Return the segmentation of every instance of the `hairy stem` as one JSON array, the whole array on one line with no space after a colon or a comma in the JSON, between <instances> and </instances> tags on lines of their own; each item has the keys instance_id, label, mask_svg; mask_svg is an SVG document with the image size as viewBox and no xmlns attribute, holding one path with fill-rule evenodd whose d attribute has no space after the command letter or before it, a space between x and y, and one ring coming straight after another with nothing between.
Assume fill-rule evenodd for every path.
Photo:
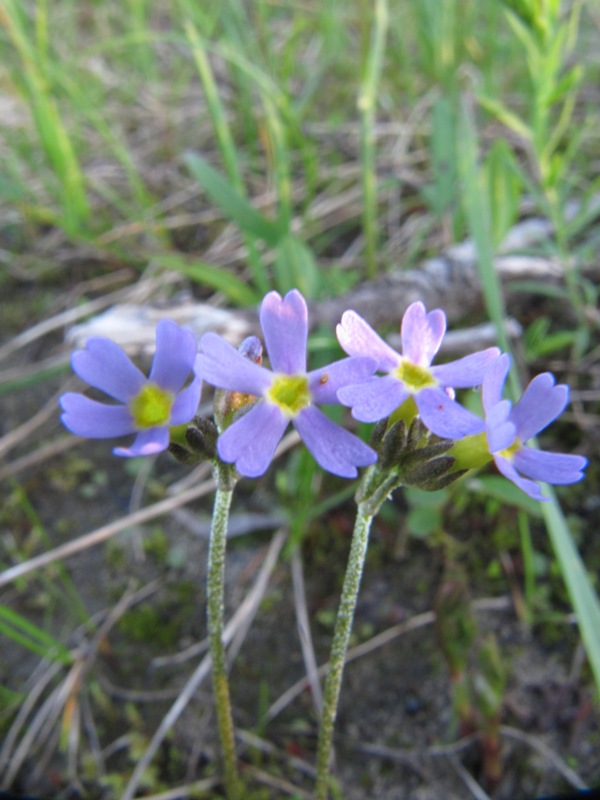
<instances>
[{"instance_id":1,"label":"hairy stem","mask_svg":"<svg viewBox=\"0 0 600 800\"><path fill-rule=\"evenodd\" d=\"M328 673L325 684L323 710L319 735L317 754L317 773L315 794L316 800L328 800L328 783L334 728L345 660L352 628L356 603L359 590L368 543L369 533L373 515L366 512L365 506L362 502L358 507L350 552L335 627Z\"/></svg>"},{"instance_id":2,"label":"hairy stem","mask_svg":"<svg viewBox=\"0 0 600 800\"><path fill-rule=\"evenodd\" d=\"M207 609L209 642L212 665L213 690L215 700L220 740L224 764L224 781L228 800L241 800L242 795L236 757L234 731L229 686L227 674L225 649L223 644L224 588L224 574L226 543L229 512L233 490L217 489L214 502L209 552L207 592Z\"/></svg>"}]
</instances>

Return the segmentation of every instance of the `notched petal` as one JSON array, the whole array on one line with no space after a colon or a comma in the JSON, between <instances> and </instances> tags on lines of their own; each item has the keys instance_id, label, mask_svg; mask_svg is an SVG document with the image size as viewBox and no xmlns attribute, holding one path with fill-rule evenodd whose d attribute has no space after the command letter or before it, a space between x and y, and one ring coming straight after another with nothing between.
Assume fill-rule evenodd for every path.
<instances>
[{"instance_id":1,"label":"notched petal","mask_svg":"<svg viewBox=\"0 0 600 800\"><path fill-rule=\"evenodd\" d=\"M305 444L319 465L324 469L341 477L353 478L357 476L357 468L373 464L377 459L377 454L358 437L332 422L325 414L315 407L311 406L303 410L293 421Z\"/></svg>"},{"instance_id":2,"label":"notched petal","mask_svg":"<svg viewBox=\"0 0 600 800\"><path fill-rule=\"evenodd\" d=\"M308 311L305 300L298 290L291 290L283 298L275 291L268 293L261 304L260 319L267 351L273 371L291 375L306 372L306 353L308 330Z\"/></svg>"},{"instance_id":3,"label":"notched petal","mask_svg":"<svg viewBox=\"0 0 600 800\"><path fill-rule=\"evenodd\" d=\"M71 362L73 370L79 377L91 386L102 391L109 396L121 402L125 403L139 392L142 387L146 382L145 376L132 362L123 349L107 338L99 337L93 337L87 341L85 349L74 352L71 357Z\"/></svg>"},{"instance_id":4,"label":"notched petal","mask_svg":"<svg viewBox=\"0 0 600 800\"><path fill-rule=\"evenodd\" d=\"M73 434L87 438L98 439L118 437L135 432L135 425L131 414L125 406L104 404L77 393L66 393L60 399L60 405L63 411L61 418L63 425Z\"/></svg>"}]
</instances>

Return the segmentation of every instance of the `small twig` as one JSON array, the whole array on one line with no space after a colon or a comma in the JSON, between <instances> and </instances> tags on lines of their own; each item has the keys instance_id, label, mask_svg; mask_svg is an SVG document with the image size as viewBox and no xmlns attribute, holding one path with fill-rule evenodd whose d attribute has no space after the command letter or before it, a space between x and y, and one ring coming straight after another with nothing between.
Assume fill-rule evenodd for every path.
<instances>
[{"instance_id":1,"label":"small twig","mask_svg":"<svg viewBox=\"0 0 600 800\"><path fill-rule=\"evenodd\" d=\"M0 776L9 763L13 758L13 749L23 727L26 723L28 717L46 688L53 679L60 671L64 665L58 662L52 662L47 668L43 674L30 691L20 708L7 734L0 753Z\"/></svg>"},{"instance_id":2,"label":"small twig","mask_svg":"<svg viewBox=\"0 0 600 800\"><path fill-rule=\"evenodd\" d=\"M292 552L291 559L292 576L294 592L294 605L303 658L307 675L307 680L310 686L314 705L318 716L321 714L323 699L316 658L311 633L306 598L302 559L299 548L295 547Z\"/></svg>"},{"instance_id":3,"label":"small twig","mask_svg":"<svg viewBox=\"0 0 600 800\"><path fill-rule=\"evenodd\" d=\"M197 781L156 794L145 796L145 800L177 800L184 799L209 791L219 784L219 779L215 777L204 779Z\"/></svg>"},{"instance_id":4,"label":"small twig","mask_svg":"<svg viewBox=\"0 0 600 800\"><path fill-rule=\"evenodd\" d=\"M69 434L69 435L58 438L27 453L11 462L6 464L0 468L0 482L8 477L15 477L18 473L39 463L47 460L63 452L71 449L79 444L77 438Z\"/></svg>"},{"instance_id":5,"label":"small twig","mask_svg":"<svg viewBox=\"0 0 600 800\"><path fill-rule=\"evenodd\" d=\"M237 728L237 736L240 741L247 746L255 749L264 754L281 759L305 776L312 778L316 776L316 771L313 765L302 759L296 756L291 756L272 743L264 739L252 732Z\"/></svg>"},{"instance_id":6,"label":"small twig","mask_svg":"<svg viewBox=\"0 0 600 800\"><path fill-rule=\"evenodd\" d=\"M570 785L579 790L586 790L588 787L583 781L566 763L563 759L542 740L538 737L526 733L510 726L500 726L500 733L507 737L524 743L539 753L555 770L561 774Z\"/></svg>"},{"instance_id":7,"label":"small twig","mask_svg":"<svg viewBox=\"0 0 600 800\"><path fill-rule=\"evenodd\" d=\"M167 513L176 508L210 493L216 488L212 479L199 486L193 488L175 497L171 497L149 506L133 514L110 523L76 539L6 570L0 574L0 587L8 584L28 573L61 559L71 556L81 551L105 541L123 530L140 523L145 522Z\"/></svg>"},{"instance_id":8,"label":"small twig","mask_svg":"<svg viewBox=\"0 0 600 800\"><path fill-rule=\"evenodd\" d=\"M208 640L206 638L174 654L166 656L158 656L153 658L151 664L151 669L155 669L175 666L183 663L196 657L202 653L208 651Z\"/></svg>"},{"instance_id":9,"label":"small twig","mask_svg":"<svg viewBox=\"0 0 600 800\"><path fill-rule=\"evenodd\" d=\"M348 650L346 658L346 663L368 654L410 631L433 624L435 617L434 611L428 611L410 618L404 622L390 628L355 647ZM306 689L308 680L304 677L295 683L274 702L267 711L265 720L270 721L280 714L290 703ZM473 609L477 611L501 611L510 608L511 604L510 599L505 597L485 598L472 602ZM318 668L318 674L321 678L326 674L328 667L328 661Z\"/></svg>"},{"instance_id":10,"label":"small twig","mask_svg":"<svg viewBox=\"0 0 600 800\"><path fill-rule=\"evenodd\" d=\"M472 794L475 800L491 800L490 796L485 792L479 784L462 764L455 755L450 755L447 757L449 762L463 781Z\"/></svg>"},{"instance_id":11,"label":"small twig","mask_svg":"<svg viewBox=\"0 0 600 800\"><path fill-rule=\"evenodd\" d=\"M114 291L96 299L66 310L29 328L13 338L0 348L0 361L15 352L45 335L73 323L78 320L91 315L103 309L120 301L124 301L130 296L132 291L131 287Z\"/></svg>"},{"instance_id":12,"label":"small twig","mask_svg":"<svg viewBox=\"0 0 600 800\"><path fill-rule=\"evenodd\" d=\"M48 420L57 413L58 405L58 399L64 390L62 388L61 391L52 396L48 402L34 415L25 422L0 439L0 458L3 458L7 452L32 434Z\"/></svg>"},{"instance_id":13,"label":"small twig","mask_svg":"<svg viewBox=\"0 0 600 800\"><path fill-rule=\"evenodd\" d=\"M244 770L255 778L259 783L281 791L291 796L303 798L309 800L313 797L312 793L306 792L283 778L277 777L255 767L249 766Z\"/></svg>"}]
</instances>

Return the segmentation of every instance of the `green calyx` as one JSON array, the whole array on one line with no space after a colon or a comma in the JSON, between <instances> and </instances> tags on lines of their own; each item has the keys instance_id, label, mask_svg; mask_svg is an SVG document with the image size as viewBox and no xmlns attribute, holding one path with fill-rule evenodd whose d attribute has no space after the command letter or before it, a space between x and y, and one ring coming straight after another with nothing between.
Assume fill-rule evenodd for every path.
<instances>
[{"instance_id":1,"label":"green calyx","mask_svg":"<svg viewBox=\"0 0 600 800\"><path fill-rule=\"evenodd\" d=\"M265 398L279 407L285 416L290 418L294 417L304 408L310 404L311 396L307 377L304 375L289 375L279 374L275 378L271 386L266 393Z\"/></svg>"},{"instance_id":2,"label":"green calyx","mask_svg":"<svg viewBox=\"0 0 600 800\"><path fill-rule=\"evenodd\" d=\"M145 430L161 426L168 425L174 400L173 394L148 381L140 391L129 403L129 409L132 414L137 430Z\"/></svg>"},{"instance_id":3,"label":"green calyx","mask_svg":"<svg viewBox=\"0 0 600 800\"><path fill-rule=\"evenodd\" d=\"M412 394L416 394L423 389L437 387L437 382L428 368L421 367L407 360L402 359L398 367L393 372L394 377L398 378Z\"/></svg>"},{"instance_id":4,"label":"green calyx","mask_svg":"<svg viewBox=\"0 0 600 800\"><path fill-rule=\"evenodd\" d=\"M465 471L455 469L455 459L449 454L453 445L453 440L446 440L431 434L418 417L413 419L408 426L402 418L391 423L392 417L387 422L383 421L375 427L370 444L378 453L378 462L367 469L360 483L355 496L358 503L362 503L366 511L371 514L376 514L384 501L400 485L413 486L428 491L435 491L444 488L459 478Z\"/></svg>"},{"instance_id":5,"label":"green calyx","mask_svg":"<svg viewBox=\"0 0 600 800\"><path fill-rule=\"evenodd\" d=\"M455 459L455 465L456 469L474 469L482 467L491 461L493 457L490 453L485 432L468 436L456 441L448 454Z\"/></svg>"}]
</instances>

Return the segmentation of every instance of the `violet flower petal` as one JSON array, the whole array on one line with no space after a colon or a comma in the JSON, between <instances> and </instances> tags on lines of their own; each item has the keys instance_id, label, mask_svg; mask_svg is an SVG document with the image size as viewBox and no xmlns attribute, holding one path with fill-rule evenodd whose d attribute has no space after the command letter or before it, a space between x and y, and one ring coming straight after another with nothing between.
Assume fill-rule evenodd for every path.
<instances>
[{"instance_id":1,"label":"violet flower petal","mask_svg":"<svg viewBox=\"0 0 600 800\"><path fill-rule=\"evenodd\" d=\"M269 292L263 299L260 310L260 320L265 340L266 348L273 371L292 375L306 372L306 354L308 330L308 311L305 300L298 290L290 290L283 299L276 291Z\"/></svg>"},{"instance_id":2,"label":"violet flower petal","mask_svg":"<svg viewBox=\"0 0 600 800\"><path fill-rule=\"evenodd\" d=\"M477 352L457 360L431 368L432 375L439 381L441 385L451 387L456 389L473 387L481 384L490 366L500 355L500 349L492 347L481 351Z\"/></svg>"},{"instance_id":3,"label":"violet flower petal","mask_svg":"<svg viewBox=\"0 0 600 800\"><path fill-rule=\"evenodd\" d=\"M516 436L516 427L513 422L509 420L510 413L512 408L511 403L507 400L502 400L490 409L486 417L487 439L490 453L495 453L508 448L514 443Z\"/></svg>"},{"instance_id":4,"label":"violet flower petal","mask_svg":"<svg viewBox=\"0 0 600 800\"><path fill-rule=\"evenodd\" d=\"M138 432L137 436L132 444L129 448L121 447L117 447L113 449L113 453L118 456L127 458L153 455L162 452L168 448L170 436L169 428L165 426L161 426Z\"/></svg>"},{"instance_id":5,"label":"violet flower petal","mask_svg":"<svg viewBox=\"0 0 600 800\"><path fill-rule=\"evenodd\" d=\"M496 361L492 362L485 375L482 382L482 401L484 409L486 413L494 406L501 401L503 389L510 366L511 360L509 354L503 353Z\"/></svg>"},{"instance_id":6,"label":"violet flower petal","mask_svg":"<svg viewBox=\"0 0 600 800\"><path fill-rule=\"evenodd\" d=\"M356 436L332 422L324 413L314 406L309 406L301 411L293 420L293 424L300 434L306 446L320 466L324 469L341 477L352 478L357 476L357 466L365 466L375 463L378 454Z\"/></svg>"},{"instance_id":7,"label":"violet flower petal","mask_svg":"<svg viewBox=\"0 0 600 800\"><path fill-rule=\"evenodd\" d=\"M320 369L308 373L309 388L314 401L318 404L338 404L337 393L339 389L350 384L355 384L363 382L373 375L377 366L377 362L370 358L352 357L340 360Z\"/></svg>"},{"instance_id":8,"label":"violet flower petal","mask_svg":"<svg viewBox=\"0 0 600 800\"><path fill-rule=\"evenodd\" d=\"M351 407L352 416L356 419L363 422L373 422L383 419L392 413L409 397L409 393L405 388L402 382L390 376L374 377L362 383L343 387L338 392L338 400L343 404Z\"/></svg>"},{"instance_id":9,"label":"violet flower petal","mask_svg":"<svg viewBox=\"0 0 600 800\"><path fill-rule=\"evenodd\" d=\"M87 342L84 350L75 351L72 355L71 360L73 371L83 380L91 386L124 403L137 394L146 382L145 376L131 361L122 348L110 340L102 337L92 337Z\"/></svg>"},{"instance_id":10,"label":"violet flower petal","mask_svg":"<svg viewBox=\"0 0 600 800\"><path fill-rule=\"evenodd\" d=\"M398 367L400 360L399 354L388 345L373 329L364 319L352 309L343 313L340 324L336 326L336 334L341 347L349 356L364 356L373 358L377 360L379 370L389 372Z\"/></svg>"},{"instance_id":11,"label":"violet flower petal","mask_svg":"<svg viewBox=\"0 0 600 800\"><path fill-rule=\"evenodd\" d=\"M421 417L426 426L435 434L443 438L458 439L468 435L480 433L485 429L484 421L464 408L454 400L450 399L444 391L438 388L428 388L422 390L414 396L415 401Z\"/></svg>"},{"instance_id":12,"label":"violet flower petal","mask_svg":"<svg viewBox=\"0 0 600 800\"><path fill-rule=\"evenodd\" d=\"M195 377L191 384L176 395L171 411L169 425L181 425L191 421L197 411L200 399L202 386L202 382L199 377Z\"/></svg>"},{"instance_id":13,"label":"violet flower petal","mask_svg":"<svg viewBox=\"0 0 600 800\"><path fill-rule=\"evenodd\" d=\"M183 328L170 320L164 319L159 322L156 329L156 349L150 373L149 380L165 390L175 393L183 386L193 368L194 361L198 351L196 338L191 330Z\"/></svg>"},{"instance_id":14,"label":"violet flower petal","mask_svg":"<svg viewBox=\"0 0 600 800\"><path fill-rule=\"evenodd\" d=\"M553 484L569 484L578 482L584 477L583 470L587 464L587 459L579 455L563 454L542 451L527 447L522 447L514 456L514 465L517 470L533 480L538 480Z\"/></svg>"},{"instance_id":15,"label":"violet flower petal","mask_svg":"<svg viewBox=\"0 0 600 800\"><path fill-rule=\"evenodd\" d=\"M515 405L510 416L517 427L517 434L522 441L526 441L540 432L562 413L568 402L569 396L569 387L565 385L555 385L555 377L550 373L544 373L535 377L525 389L521 398Z\"/></svg>"},{"instance_id":16,"label":"violet flower petal","mask_svg":"<svg viewBox=\"0 0 600 800\"><path fill-rule=\"evenodd\" d=\"M253 478L262 475L267 469L273 458L277 446L289 422L276 405L264 402L260 402L248 412L226 429L220 436L217 443L217 449L222 460L235 465L238 472L242 475Z\"/></svg>"},{"instance_id":17,"label":"violet flower petal","mask_svg":"<svg viewBox=\"0 0 600 800\"><path fill-rule=\"evenodd\" d=\"M439 348L446 330L446 316L442 310L437 309L427 313L424 304L420 301L411 304L404 313L401 325L402 355L418 366L428 367Z\"/></svg>"},{"instance_id":18,"label":"violet flower petal","mask_svg":"<svg viewBox=\"0 0 600 800\"><path fill-rule=\"evenodd\" d=\"M194 367L196 374L206 382L219 388L259 396L270 386L274 378L270 371L246 358L217 334L211 332L205 334L201 339L200 344L201 352L196 358Z\"/></svg>"},{"instance_id":19,"label":"violet flower petal","mask_svg":"<svg viewBox=\"0 0 600 800\"><path fill-rule=\"evenodd\" d=\"M127 407L122 405L109 405L98 402L78 393L65 393L59 400L63 412L61 420L65 427L73 434L87 438L101 439L121 436L133 433L135 429L133 418Z\"/></svg>"},{"instance_id":20,"label":"violet flower petal","mask_svg":"<svg viewBox=\"0 0 600 800\"><path fill-rule=\"evenodd\" d=\"M506 478L512 482L519 488L531 497L539 501L548 501L548 498L542 494L540 486L533 481L520 476L513 464L508 459L497 455L493 458L498 469Z\"/></svg>"}]
</instances>

